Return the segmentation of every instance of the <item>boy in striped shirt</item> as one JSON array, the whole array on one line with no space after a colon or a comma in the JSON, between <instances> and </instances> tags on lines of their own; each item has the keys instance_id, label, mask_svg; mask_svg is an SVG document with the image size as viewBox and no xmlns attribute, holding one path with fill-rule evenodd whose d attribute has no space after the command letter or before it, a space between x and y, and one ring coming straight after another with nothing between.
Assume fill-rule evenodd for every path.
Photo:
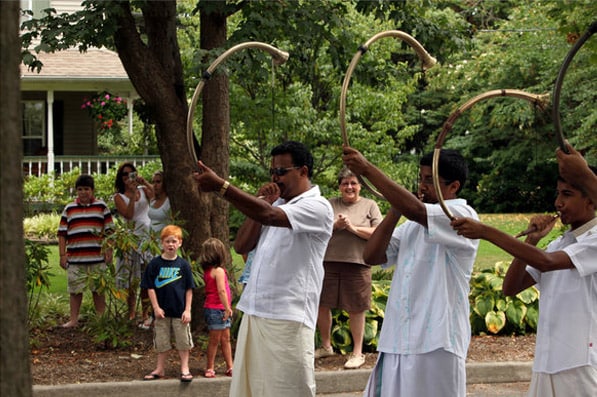
<instances>
[{"instance_id":1,"label":"boy in striped shirt","mask_svg":"<svg viewBox=\"0 0 597 397\"><path fill-rule=\"evenodd\" d=\"M62 213L58 230L60 265L67 271L68 289L70 296L70 320L61 326L66 328L77 327L84 289L88 284L92 291L93 299L97 315L105 312L105 296L88 282L89 276L105 269L106 265L112 258L111 250L102 250L102 243L107 234L114 230L114 226L110 210L105 202L94 197L94 178L89 175L80 175L77 179L75 185L77 197L74 201L66 205Z\"/></svg>"}]
</instances>

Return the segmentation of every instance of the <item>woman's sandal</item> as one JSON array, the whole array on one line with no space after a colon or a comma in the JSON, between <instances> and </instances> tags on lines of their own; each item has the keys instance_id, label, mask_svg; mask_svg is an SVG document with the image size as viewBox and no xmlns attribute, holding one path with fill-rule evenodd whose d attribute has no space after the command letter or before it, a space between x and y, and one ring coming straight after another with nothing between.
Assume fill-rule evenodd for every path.
<instances>
[{"instance_id":1,"label":"woman's sandal","mask_svg":"<svg viewBox=\"0 0 597 397\"><path fill-rule=\"evenodd\" d=\"M215 378L215 371L212 369L207 369L205 372L204 377L207 378Z\"/></svg>"},{"instance_id":2,"label":"woman's sandal","mask_svg":"<svg viewBox=\"0 0 597 397\"><path fill-rule=\"evenodd\" d=\"M193 377L191 373L185 373L180 375L180 381L183 382L187 383L192 381Z\"/></svg>"},{"instance_id":3,"label":"woman's sandal","mask_svg":"<svg viewBox=\"0 0 597 397\"><path fill-rule=\"evenodd\" d=\"M226 376L232 377L232 373L233 369L231 368L229 368L225 373Z\"/></svg>"},{"instance_id":4,"label":"woman's sandal","mask_svg":"<svg viewBox=\"0 0 597 397\"><path fill-rule=\"evenodd\" d=\"M143 380L146 381L150 381L157 380L163 377L162 375L155 373L151 373L149 374L144 376Z\"/></svg>"},{"instance_id":5,"label":"woman's sandal","mask_svg":"<svg viewBox=\"0 0 597 397\"><path fill-rule=\"evenodd\" d=\"M142 322L138 324L138 328L145 330L150 330L153 322L153 317L149 317Z\"/></svg>"}]
</instances>

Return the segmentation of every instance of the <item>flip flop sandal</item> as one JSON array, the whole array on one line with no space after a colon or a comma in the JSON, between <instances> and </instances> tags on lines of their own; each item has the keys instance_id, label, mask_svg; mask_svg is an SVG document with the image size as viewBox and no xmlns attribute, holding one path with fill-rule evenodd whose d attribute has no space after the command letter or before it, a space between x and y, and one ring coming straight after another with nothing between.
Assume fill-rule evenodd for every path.
<instances>
[{"instance_id":1,"label":"flip flop sandal","mask_svg":"<svg viewBox=\"0 0 597 397\"><path fill-rule=\"evenodd\" d=\"M150 381L157 380L163 377L164 376L155 373L151 373L149 374L144 376L143 380L146 381Z\"/></svg>"},{"instance_id":2,"label":"flip flop sandal","mask_svg":"<svg viewBox=\"0 0 597 397\"><path fill-rule=\"evenodd\" d=\"M207 378L215 378L215 371L213 369L209 369L205 371L204 377Z\"/></svg>"},{"instance_id":3,"label":"flip flop sandal","mask_svg":"<svg viewBox=\"0 0 597 397\"><path fill-rule=\"evenodd\" d=\"M193 378L192 374L188 373L184 374L181 374L180 379L181 382L185 382L186 383L191 382Z\"/></svg>"}]
</instances>

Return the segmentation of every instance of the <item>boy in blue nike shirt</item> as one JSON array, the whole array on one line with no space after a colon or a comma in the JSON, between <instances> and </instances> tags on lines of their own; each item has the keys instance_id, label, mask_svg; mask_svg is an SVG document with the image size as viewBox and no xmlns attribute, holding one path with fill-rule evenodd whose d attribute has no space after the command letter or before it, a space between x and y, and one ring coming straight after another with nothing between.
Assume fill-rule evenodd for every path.
<instances>
[{"instance_id":1,"label":"boy in blue nike shirt","mask_svg":"<svg viewBox=\"0 0 597 397\"><path fill-rule=\"evenodd\" d=\"M190 350L193 346L192 336L190 328L191 314L192 290L195 286L190 264L176 254L182 243L182 229L174 225L167 225L161 232L162 254L152 259L144 272L141 284L141 288L147 289L155 317L154 328L154 347L158 353L156 369L142 379L147 380L155 380L164 377L167 353L172 347L170 334L174 333L176 345L181 361L181 367L180 382L191 382L193 377L189 370L189 362Z\"/></svg>"}]
</instances>

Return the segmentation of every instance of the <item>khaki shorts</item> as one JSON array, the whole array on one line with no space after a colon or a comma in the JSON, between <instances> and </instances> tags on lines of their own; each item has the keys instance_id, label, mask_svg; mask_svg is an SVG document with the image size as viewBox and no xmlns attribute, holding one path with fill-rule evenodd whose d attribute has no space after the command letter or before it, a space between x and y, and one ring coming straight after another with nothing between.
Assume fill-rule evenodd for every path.
<instances>
[{"instance_id":1,"label":"khaki shorts","mask_svg":"<svg viewBox=\"0 0 597 397\"><path fill-rule=\"evenodd\" d=\"M325 272L322 291L320 299L320 306L332 309L340 309L345 310L350 313L357 313L369 310L371 306L371 268L360 264L352 263L330 262L324 262L324 266Z\"/></svg>"},{"instance_id":2,"label":"khaki shorts","mask_svg":"<svg viewBox=\"0 0 597 397\"><path fill-rule=\"evenodd\" d=\"M91 282L92 276L96 275L106 270L105 262L100 264L90 265L69 264L67 268L67 292L70 294L81 294L87 287L94 292L97 290L95 283Z\"/></svg>"},{"instance_id":3,"label":"khaki shorts","mask_svg":"<svg viewBox=\"0 0 597 397\"><path fill-rule=\"evenodd\" d=\"M116 267L116 287L120 289L127 289L133 287L138 287L140 282L141 276L148 262L147 255L134 250L124 254L123 258L119 257L117 258Z\"/></svg>"},{"instance_id":4,"label":"khaki shorts","mask_svg":"<svg viewBox=\"0 0 597 397\"><path fill-rule=\"evenodd\" d=\"M154 347L159 353L171 350L172 348L172 334L174 334L176 349L180 351L190 350L194 346L190 327L190 323L183 324L180 318L176 318L167 317L165 318L156 318L154 322Z\"/></svg>"}]
</instances>

